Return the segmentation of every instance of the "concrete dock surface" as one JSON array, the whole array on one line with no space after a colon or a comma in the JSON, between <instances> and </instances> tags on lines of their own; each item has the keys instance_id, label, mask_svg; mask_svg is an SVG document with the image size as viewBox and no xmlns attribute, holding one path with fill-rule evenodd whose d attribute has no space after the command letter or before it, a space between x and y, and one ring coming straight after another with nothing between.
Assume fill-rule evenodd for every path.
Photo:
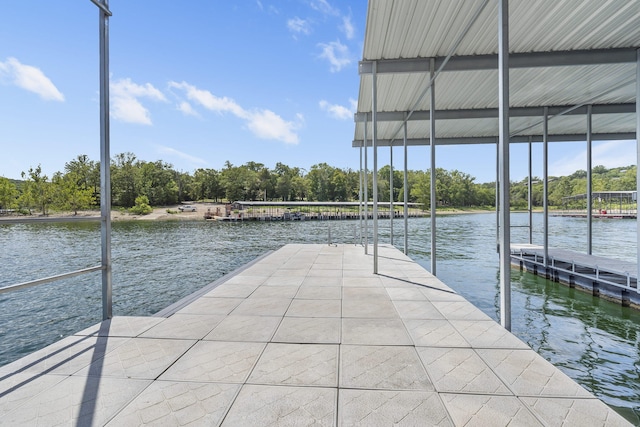
<instances>
[{"instance_id":1,"label":"concrete dock surface","mask_svg":"<svg viewBox=\"0 0 640 427\"><path fill-rule=\"evenodd\" d=\"M373 275L373 256L358 245L291 245L285 246L236 273L222 279L190 299L177 303L161 317L114 317L0 368L0 425L157 426L429 426L507 426L623 426L629 423L502 327L394 247L380 246L379 274Z\"/></svg>"}]
</instances>

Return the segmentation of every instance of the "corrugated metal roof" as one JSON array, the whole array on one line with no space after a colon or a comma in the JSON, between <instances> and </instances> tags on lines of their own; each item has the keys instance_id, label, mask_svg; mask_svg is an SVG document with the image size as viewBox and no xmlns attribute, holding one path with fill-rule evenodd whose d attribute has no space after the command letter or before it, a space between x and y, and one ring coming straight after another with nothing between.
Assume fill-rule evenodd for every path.
<instances>
[{"instance_id":1,"label":"corrugated metal roof","mask_svg":"<svg viewBox=\"0 0 640 427\"><path fill-rule=\"evenodd\" d=\"M640 47L640 0L510 0L510 52L524 64L510 70L510 104L512 108L519 107L567 106L589 104L635 104L636 84L636 66L634 50ZM379 72L377 76L378 112L430 111L429 95L418 101L429 85L428 58L435 58L440 64L459 40L458 46L450 63L465 64L443 69L435 82L436 110L455 110L498 108L498 74L489 55L497 55L497 1L490 0L369 0L362 64L376 60L379 69L388 64L403 72ZM498 137L497 118L438 120L436 126L437 144L449 138ZM636 116L630 112L615 114L593 114L593 133L613 137L635 133ZM586 117L578 115L554 118L548 127L553 135L579 135L586 133ZM372 76L362 67L357 113L371 113ZM540 121L540 117L511 117L510 122L512 132L528 128L519 135L541 135L541 126L529 127ZM402 139L401 121L378 122L378 140ZM428 141L428 122L411 121L408 125L408 137ZM363 122L356 122L354 145L363 139ZM460 40L460 34L467 26L470 31ZM614 56L616 49L626 55Z\"/></svg>"}]
</instances>

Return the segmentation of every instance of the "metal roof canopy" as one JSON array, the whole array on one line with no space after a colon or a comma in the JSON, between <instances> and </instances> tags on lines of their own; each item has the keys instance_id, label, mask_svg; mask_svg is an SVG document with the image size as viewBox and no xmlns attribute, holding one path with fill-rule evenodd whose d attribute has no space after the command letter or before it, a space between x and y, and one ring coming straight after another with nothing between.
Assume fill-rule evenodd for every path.
<instances>
[{"instance_id":1,"label":"metal roof canopy","mask_svg":"<svg viewBox=\"0 0 640 427\"><path fill-rule=\"evenodd\" d=\"M506 329L511 328L510 259L509 146L511 142L543 141L544 190L547 195L548 141L587 141L588 177L591 172L591 145L593 140L637 138L640 119L640 0L537 0L369 0L363 56L359 69L361 75L353 147L369 147L368 134L373 147L374 249L374 273L377 273L377 147L385 145L405 145L405 172L408 145L431 145L431 170L435 168L435 146L470 143L497 143L498 243L500 255L500 288L501 322ZM431 215L431 272L435 274L435 215ZM545 268L548 248L548 208L545 196ZM435 204L435 174L431 174L431 196L432 214ZM588 218L588 247L591 254L591 224ZM531 175L531 147L529 143L529 170ZM640 225L638 221L638 242L640 247ZM640 164L640 147L636 159Z\"/></svg>"},{"instance_id":2,"label":"metal roof canopy","mask_svg":"<svg viewBox=\"0 0 640 427\"><path fill-rule=\"evenodd\" d=\"M360 87L353 147L363 145L365 120L371 124L371 72L375 61L378 87L378 145L402 144L402 122L408 114L408 145L429 145L429 96L423 96L429 85L429 63L433 57L436 69L442 67L436 81L436 120L447 120L437 125L436 145L467 143L496 143L498 135L497 108L498 104L497 1L490 1L471 23L483 0L422 1L418 0L370 0L369 5L363 58L360 64ZM634 139L636 129L635 92L637 49L640 45L640 1L564 0L560 2L549 0L510 0L509 6L510 125L513 142L542 141L542 108L549 107L551 117L576 106L580 108L550 120L549 141L584 141L586 136L586 105L593 105L593 140ZM447 57L466 24L468 31L447 61ZM480 118L494 118L477 123Z\"/></svg>"}]
</instances>

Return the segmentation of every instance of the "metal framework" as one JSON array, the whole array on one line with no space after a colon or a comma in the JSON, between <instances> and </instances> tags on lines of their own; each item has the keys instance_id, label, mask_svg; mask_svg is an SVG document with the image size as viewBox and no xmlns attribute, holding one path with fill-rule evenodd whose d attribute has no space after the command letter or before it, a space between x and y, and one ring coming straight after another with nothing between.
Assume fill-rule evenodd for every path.
<instances>
[{"instance_id":1,"label":"metal framework","mask_svg":"<svg viewBox=\"0 0 640 427\"><path fill-rule=\"evenodd\" d=\"M108 17L112 15L108 7L108 0L91 0L99 9L99 41L100 63L99 67L100 83L100 151L101 155L100 166L101 188L101 214L99 218L101 223L101 265L12 285L0 288L0 294L14 291L19 289L23 289L98 271L102 271L102 310L103 320L111 319L112 315L112 271L111 248L111 213L110 159L109 148L110 135L109 116L109 42ZM12 220L2 220L6 223L42 222L69 222L92 221L98 219L94 216L80 219L54 219L30 220L26 221L22 219Z\"/></svg>"},{"instance_id":2,"label":"metal framework","mask_svg":"<svg viewBox=\"0 0 640 427\"><path fill-rule=\"evenodd\" d=\"M568 0L552 3L522 0L369 0L363 57L359 65L360 89L353 142L354 147L373 147L375 181L377 148L396 145L401 139L403 146L431 146L431 170L435 169L435 147L439 145L496 144L496 172L501 281L501 320L504 327L510 328L510 285L509 145L515 143L542 142L546 154L549 142L586 141L589 154L588 169L590 174L592 141L637 139L640 126L640 52L640 2L603 2L596 0ZM363 137L366 123L371 123L374 135L370 142ZM377 225L374 213L374 259L377 253ZM432 244L432 271L435 275L435 248ZM548 244L548 225L545 225L545 248ZM547 157L545 153L545 187ZM640 142L637 155L640 163ZM374 193L374 212L377 201Z\"/></svg>"}]
</instances>

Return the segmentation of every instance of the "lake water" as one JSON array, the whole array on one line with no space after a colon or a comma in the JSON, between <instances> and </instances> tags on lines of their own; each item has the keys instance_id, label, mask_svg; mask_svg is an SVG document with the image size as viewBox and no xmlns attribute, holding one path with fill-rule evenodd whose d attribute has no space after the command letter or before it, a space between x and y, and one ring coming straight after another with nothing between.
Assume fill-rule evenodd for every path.
<instances>
[{"instance_id":1,"label":"lake water","mask_svg":"<svg viewBox=\"0 0 640 427\"><path fill-rule=\"evenodd\" d=\"M358 221L254 222L239 223L130 221L114 223L112 239L114 315L150 315L270 250L274 250L287 243L327 243L329 226L334 242L353 244ZM512 331L544 357L614 408L633 423L640 424L640 313L530 274L512 270ZM101 320L101 295L100 272L0 295L0 365L5 364ZM0 225L0 287L97 265L100 261L100 236L98 223L28 224ZM440 279L459 292L494 319L499 319L499 278L496 248L495 214L437 216L437 272ZM593 220L594 254L636 261L636 222L629 220ZM549 221L549 246L586 251L586 219L551 217ZM409 219L409 255L426 268L430 268L429 218ZM512 243L528 243L528 229L516 226L512 231ZM542 214L534 214L534 243L542 244ZM394 223L395 245L403 248L403 223L397 219ZM380 220L380 243L389 243L389 223ZM528 215L512 214L512 226L527 225Z\"/></svg>"}]
</instances>

